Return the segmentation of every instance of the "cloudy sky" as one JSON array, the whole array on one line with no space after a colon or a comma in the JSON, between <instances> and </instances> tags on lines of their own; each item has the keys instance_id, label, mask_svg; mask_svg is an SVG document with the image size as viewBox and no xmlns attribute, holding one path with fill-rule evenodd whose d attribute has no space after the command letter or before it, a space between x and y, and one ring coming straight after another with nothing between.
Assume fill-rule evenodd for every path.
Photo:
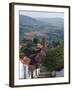
<instances>
[{"instance_id":1,"label":"cloudy sky","mask_svg":"<svg viewBox=\"0 0 72 90\"><path fill-rule=\"evenodd\" d=\"M56 18L54 17L60 18L64 18L64 13L62 12L57 12L59 13L55 12L48 12L40 11L42 12L38 11L20 11L19 13L20 15L24 15L29 16L35 18Z\"/></svg>"}]
</instances>

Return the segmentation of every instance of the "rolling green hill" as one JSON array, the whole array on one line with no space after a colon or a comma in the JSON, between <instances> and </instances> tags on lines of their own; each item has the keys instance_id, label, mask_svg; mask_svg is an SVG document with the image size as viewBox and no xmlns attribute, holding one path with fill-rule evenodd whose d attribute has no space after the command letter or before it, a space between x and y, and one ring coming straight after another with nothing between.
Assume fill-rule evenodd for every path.
<instances>
[{"instance_id":1,"label":"rolling green hill","mask_svg":"<svg viewBox=\"0 0 72 90\"><path fill-rule=\"evenodd\" d=\"M29 36L30 40L32 36L33 38L36 34L39 38L39 36L42 37L40 36L46 37L49 43L51 43L53 41L64 41L64 20L61 18L33 18L28 16L20 15L19 18L19 29L20 37L20 41L21 43L24 38L25 40L27 36L27 39Z\"/></svg>"}]
</instances>

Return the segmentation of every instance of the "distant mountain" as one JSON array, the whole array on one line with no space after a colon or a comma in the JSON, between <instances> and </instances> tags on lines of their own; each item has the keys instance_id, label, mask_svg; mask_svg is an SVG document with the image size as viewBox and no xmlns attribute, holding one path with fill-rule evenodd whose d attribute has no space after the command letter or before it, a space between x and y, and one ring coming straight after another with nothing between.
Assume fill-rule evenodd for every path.
<instances>
[{"instance_id":1,"label":"distant mountain","mask_svg":"<svg viewBox=\"0 0 72 90\"><path fill-rule=\"evenodd\" d=\"M20 25L37 25L42 23L42 21L39 21L35 19L28 16L23 15L19 15L19 21Z\"/></svg>"},{"instance_id":2,"label":"distant mountain","mask_svg":"<svg viewBox=\"0 0 72 90\"><path fill-rule=\"evenodd\" d=\"M64 19L62 18L38 18L36 19L45 23L45 24L52 25L58 27L56 26L60 27L63 27L64 25Z\"/></svg>"},{"instance_id":3,"label":"distant mountain","mask_svg":"<svg viewBox=\"0 0 72 90\"><path fill-rule=\"evenodd\" d=\"M37 35L38 36L44 36L45 37L49 39L47 40L58 40L56 39L61 40L65 39L64 38L64 19L60 18L33 18L28 16L22 15L20 15L19 18L19 27L20 39L21 41L24 37L27 38L25 37L29 38L28 37L30 38L33 34L33 37L36 33Z\"/></svg>"}]
</instances>

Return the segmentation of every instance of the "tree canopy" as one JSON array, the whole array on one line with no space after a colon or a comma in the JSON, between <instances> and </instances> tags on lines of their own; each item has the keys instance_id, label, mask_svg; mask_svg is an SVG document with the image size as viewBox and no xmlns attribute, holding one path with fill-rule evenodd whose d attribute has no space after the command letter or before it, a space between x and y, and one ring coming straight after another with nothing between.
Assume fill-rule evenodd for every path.
<instances>
[{"instance_id":1,"label":"tree canopy","mask_svg":"<svg viewBox=\"0 0 72 90\"><path fill-rule=\"evenodd\" d=\"M63 44L59 45L58 47L54 48L49 48L47 52L47 54L45 58L45 60L43 64L46 68L47 66L47 69L51 71L54 70L59 70L63 68L64 66L64 48Z\"/></svg>"}]
</instances>

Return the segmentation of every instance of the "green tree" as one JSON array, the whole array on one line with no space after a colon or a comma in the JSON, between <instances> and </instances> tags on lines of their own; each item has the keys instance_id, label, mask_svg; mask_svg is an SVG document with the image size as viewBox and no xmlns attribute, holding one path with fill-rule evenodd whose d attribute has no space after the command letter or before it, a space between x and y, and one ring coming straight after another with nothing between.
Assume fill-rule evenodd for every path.
<instances>
[{"instance_id":1,"label":"green tree","mask_svg":"<svg viewBox=\"0 0 72 90\"><path fill-rule=\"evenodd\" d=\"M45 58L45 60L43 64L46 68L47 67L48 70L50 71L62 69L64 65L64 48L62 43L61 45L60 45L56 48L52 48L48 49L47 54Z\"/></svg>"}]
</instances>

